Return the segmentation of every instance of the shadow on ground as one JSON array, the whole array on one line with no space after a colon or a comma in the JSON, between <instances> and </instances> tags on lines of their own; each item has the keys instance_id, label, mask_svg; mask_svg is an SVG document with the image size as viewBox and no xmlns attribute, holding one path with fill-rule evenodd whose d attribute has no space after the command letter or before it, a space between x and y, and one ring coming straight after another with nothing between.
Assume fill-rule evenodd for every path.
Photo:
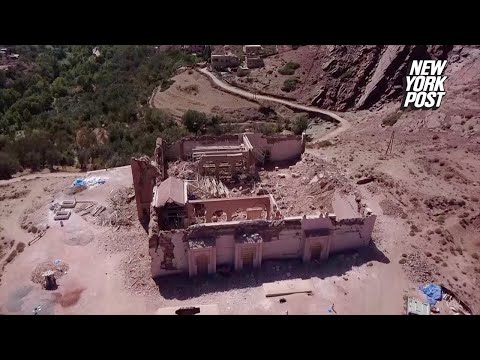
<instances>
[{"instance_id":1,"label":"shadow on ground","mask_svg":"<svg viewBox=\"0 0 480 360\"><path fill-rule=\"evenodd\" d=\"M239 272L225 272L191 278L186 275L174 275L155 279L160 294L166 299L184 300L198 297L204 294L215 292L222 292L236 289L256 287L269 282L292 279L307 279L316 277L322 279L334 276L341 276L354 267L358 267L373 262L390 263L389 259L373 244L357 251L330 256L327 261L319 262L302 263L300 259L268 261L264 261L261 268Z\"/></svg>"},{"instance_id":2,"label":"shadow on ground","mask_svg":"<svg viewBox=\"0 0 480 360\"><path fill-rule=\"evenodd\" d=\"M263 167L267 171L272 172L270 171L275 171L276 166L280 169L286 169L294 165L302 159L300 158L296 158L294 159L284 161L270 162L265 163Z\"/></svg>"}]
</instances>

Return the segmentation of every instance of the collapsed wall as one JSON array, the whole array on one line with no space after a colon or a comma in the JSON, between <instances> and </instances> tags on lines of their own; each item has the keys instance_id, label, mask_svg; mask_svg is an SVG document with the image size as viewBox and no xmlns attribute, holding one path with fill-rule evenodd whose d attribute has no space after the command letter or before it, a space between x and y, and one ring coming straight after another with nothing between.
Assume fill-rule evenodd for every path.
<instances>
[{"instance_id":1,"label":"collapsed wall","mask_svg":"<svg viewBox=\"0 0 480 360\"><path fill-rule=\"evenodd\" d=\"M333 214L322 214L318 216L291 217L278 220L266 220L234 221L219 223L196 224L184 229L152 233L149 252L152 259L151 271L153 277L163 276L178 273L188 273L196 276L200 271L199 259L205 259L205 273L215 273L218 266L226 266L233 267L238 270L244 267L246 252L251 255L253 267L261 266L262 261L273 259L288 259L297 258L307 261L315 259L327 259L329 255L334 253L366 246L370 243L376 216L371 214L361 218L336 220Z\"/></svg>"},{"instance_id":2,"label":"collapsed wall","mask_svg":"<svg viewBox=\"0 0 480 360\"><path fill-rule=\"evenodd\" d=\"M305 150L305 140L303 135L267 135L256 133L246 133L245 135L253 147L265 151L269 156L269 161L276 162L286 161L290 160L297 159L302 155Z\"/></svg>"},{"instance_id":3,"label":"collapsed wall","mask_svg":"<svg viewBox=\"0 0 480 360\"><path fill-rule=\"evenodd\" d=\"M131 161L131 166L135 195L138 217L142 224L148 224L150 216L150 208L153 197L153 188L156 183L156 179L159 175L158 167L146 156L137 159L132 157Z\"/></svg>"},{"instance_id":4,"label":"collapsed wall","mask_svg":"<svg viewBox=\"0 0 480 360\"><path fill-rule=\"evenodd\" d=\"M131 158L131 168L136 201L137 208L137 212L140 222L145 225L149 223L150 213L150 208L153 198L153 187L168 177L167 168L167 164L165 160L165 144L161 138L158 138L156 142L156 147L154 153L154 161L151 161L148 156L143 156L139 158Z\"/></svg>"},{"instance_id":5,"label":"collapsed wall","mask_svg":"<svg viewBox=\"0 0 480 360\"><path fill-rule=\"evenodd\" d=\"M165 159L169 161L179 160L177 159L187 160L192 155L193 149L199 146L232 146L242 144L242 134L225 134L220 136L208 135L185 137L169 146L165 152Z\"/></svg>"},{"instance_id":6,"label":"collapsed wall","mask_svg":"<svg viewBox=\"0 0 480 360\"><path fill-rule=\"evenodd\" d=\"M301 156L305 149L305 142L303 136L290 135L284 136L268 136L261 134L246 133L234 135L192 137L183 139L167 148L161 138L157 140L153 162L147 157L132 159L131 164L139 218L144 223L148 223L149 241L149 253L151 257L151 271L153 277L187 272L190 276L216 272L218 266L228 266L238 270L248 267L259 267L264 260L275 259L300 258L304 261L328 258L328 254L369 245L376 217L363 207L363 213L348 214L346 219L337 220L335 214L284 218L278 208L272 195L264 195L223 199L188 199L186 182L172 178L167 183L167 159L189 158L208 159L217 167L232 157L243 159L247 166L255 167L254 158L259 162L292 160ZM238 210L245 212L247 220L231 221ZM218 221L220 213L225 214L227 221ZM230 164L233 170L234 163Z\"/></svg>"},{"instance_id":7,"label":"collapsed wall","mask_svg":"<svg viewBox=\"0 0 480 360\"><path fill-rule=\"evenodd\" d=\"M266 152L270 154L269 160L273 162L278 161L284 161L299 158L305 149L305 138L301 135L266 135L258 133L245 133L241 134L229 134L218 136L209 135L186 137L170 145L165 151L165 159L170 161L180 159L185 160L189 159L193 152L194 148L202 146L236 146L244 144L243 136L247 137L250 143L253 147L253 152L257 151L261 153Z\"/></svg>"}]
</instances>

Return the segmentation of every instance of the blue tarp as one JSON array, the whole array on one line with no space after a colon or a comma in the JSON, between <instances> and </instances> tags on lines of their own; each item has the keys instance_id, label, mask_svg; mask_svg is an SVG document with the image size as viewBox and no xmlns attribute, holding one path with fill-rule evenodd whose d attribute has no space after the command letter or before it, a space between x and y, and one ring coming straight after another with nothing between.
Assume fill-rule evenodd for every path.
<instances>
[{"instance_id":1,"label":"blue tarp","mask_svg":"<svg viewBox=\"0 0 480 360\"><path fill-rule=\"evenodd\" d=\"M86 182L82 179L75 179L73 183L73 186L87 186Z\"/></svg>"},{"instance_id":2,"label":"blue tarp","mask_svg":"<svg viewBox=\"0 0 480 360\"><path fill-rule=\"evenodd\" d=\"M104 184L106 183L106 179L97 177L88 177L83 179L79 178L75 179L72 185L73 186L93 187L97 185Z\"/></svg>"},{"instance_id":3,"label":"blue tarp","mask_svg":"<svg viewBox=\"0 0 480 360\"><path fill-rule=\"evenodd\" d=\"M439 285L431 283L426 285L421 288L421 291L426 295L428 303L431 305L435 305L438 300L439 302L442 298L442 289Z\"/></svg>"}]
</instances>

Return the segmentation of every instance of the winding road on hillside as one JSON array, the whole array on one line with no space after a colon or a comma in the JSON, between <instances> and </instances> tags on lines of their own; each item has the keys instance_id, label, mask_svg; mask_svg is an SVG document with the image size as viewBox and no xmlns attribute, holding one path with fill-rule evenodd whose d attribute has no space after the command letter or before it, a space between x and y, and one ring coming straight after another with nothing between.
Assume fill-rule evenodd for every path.
<instances>
[{"instance_id":1,"label":"winding road on hillside","mask_svg":"<svg viewBox=\"0 0 480 360\"><path fill-rule=\"evenodd\" d=\"M230 85L216 77L215 75L206 68L197 68L196 70L205 75L211 80L213 84L228 92L248 99L249 100L265 100L279 103L291 108L317 113L329 116L338 121L342 125L335 130L316 140L319 141L328 139L336 136L350 127L350 123L346 120L335 113L328 110L320 109L315 107L302 105L286 100L270 96L253 93Z\"/></svg>"}]
</instances>

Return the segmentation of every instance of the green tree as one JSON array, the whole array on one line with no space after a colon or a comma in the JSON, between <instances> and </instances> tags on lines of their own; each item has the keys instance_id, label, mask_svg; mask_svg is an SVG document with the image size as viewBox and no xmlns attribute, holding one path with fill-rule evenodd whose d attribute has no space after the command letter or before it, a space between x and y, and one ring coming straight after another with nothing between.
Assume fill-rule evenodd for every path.
<instances>
[{"instance_id":1,"label":"green tree","mask_svg":"<svg viewBox=\"0 0 480 360\"><path fill-rule=\"evenodd\" d=\"M258 128L261 133L265 135L272 135L274 134L276 129L276 125L269 123L261 123Z\"/></svg>"},{"instance_id":2,"label":"green tree","mask_svg":"<svg viewBox=\"0 0 480 360\"><path fill-rule=\"evenodd\" d=\"M93 147L96 143L96 138L94 132L90 129L89 129L85 127L80 129L79 129L76 136L76 141L77 145L81 148L89 148Z\"/></svg>"},{"instance_id":3,"label":"green tree","mask_svg":"<svg viewBox=\"0 0 480 360\"><path fill-rule=\"evenodd\" d=\"M286 80L285 80L281 90L285 92L290 92L296 90L297 84L300 82L296 79L288 79Z\"/></svg>"},{"instance_id":4,"label":"green tree","mask_svg":"<svg viewBox=\"0 0 480 360\"><path fill-rule=\"evenodd\" d=\"M52 171L54 170L54 165L58 165L63 157L61 155L56 148L50 147L52 148L48 148L45 152L45 162L48 166L51 172Z\"/></svg>"},{"instance_id":5,"label":"green tree","mask_svg":"<svg viewBox=\"0 0 480 360\"><path fill-rule=\"evenodd\" d=\"M78 155L88 158L82 162L84 167L90 162L94 167L104 163L112 156L116 156L111 163L126 163L133 154L149 150L158 135L169 141L175 141L189 133L184 126L178 126L172 116L157 110L149 110L146 105L154 88L161 84L165 87L172 83L171 78L178 67L195 63L198 59L181 51L173 50L157 52L150 46L101 46L102 59L92 56L93 45L46 45L32 46L18 45L12 49L22 57L22 64L3 73L0 82L0 133L12 140L18 134L25 134L25 139L18 138L14 141L9 141L8 149L0 149L17 157L21 166L34 168L51 167L56 164L71 164ZM192 131L204 133L208 129L213 132L218 132L221 126L213 120L210 125L206 124L208 118L203 114L190 123ZM108 134L103 142L97 142L91 130L105 127ZM78 153L83 149L88 149L88 157ZM32 130L41 130L42 136L34 135Z\"/></svg>"},{"instance_id":6,"label":"green tree","mask_svg":"<svg viewBox=\"0 0 480 360\"><path fill-rule=\"evenodd\" d=\"M201 131L204 131L207 123L207 115L204 113L193 110L187 110L182 117L183 124L184 124L188 131L197 134Z\"/></svg>"},{"instance_id":7,"label":"green tree","mask_svg":"<svg viewBox=\"0 0 480 360\"><path fill-rule=\"evenodd\" d=\"M88 149L81 149L78 153L78 161L80 166L82 170L86 170L90 157L90 153Z\"/></svg>"},{"instance_id":8,"label":"green tree","mask_svg":"<svg viewBox=\"0 0 480 360\"><path fill-rule=\"evenodd\" d=\"M13 89L0 89L0 112L1 112L7 109L17 101L21 96L21 94Z\"/></svg>"},{"instance_id":9,"label":"green tree","mask_svg":"<svg viewBox=\"0 0 480 360\"><path fill-rule=\"evenodd\" d=\"M19 168L19 164L17 159L11 154L10 154L0 151L0 179L9 179L17 170Z\"/></svg>"},{"instance_id":10,"label":"green tree","mask_svg":"<svg viewBox=\"0 0 480 360\"><path fill-rule=\"evenodd\" d=\"M309 122L308 118L305 116L298 116L300 117L296 118L291 127L292 131L297 135L300 135L308 128Z\"/></svg>"},{"instance_id":11,"label":"green tree","mask_svg":"<svg viewBox=\"0 0 480 360\"><path fill-rule=\"evenodd\" d=\"M56 97L61 97L67 95L68 91L67 92L66 82L64 78L62 77L57 77L52 83L50 86L50 90L53 96Z\"/></svg>"},{"instance_id":12,"label":"green tree","mask_svg":"<svg viewBox=\"0 0 480 360\"><path fill-rule=\"evenodd\" d=\"M205 61L209 61L210 60L212 51L211 52L211 47L210 45L206 45L202 55L202 57Z\"/></svg>"},{"instance_id":13,"label":"green tree","mask_svg":"<svg viewBox=\"0 0 480 360\"><path fill-rule=\"evenodd\" d=\"M216 135L220 135L224 132L223 128L221 124L223 122L223 118L221 116L215 115L208 120L207 125L207 133L213 134Z\"/></svg>"},{"instance_id":14,"label":"green tree","mask_svg":"<svg viewBox=\"0 0 480 360\"><path fill-rule=\"evenodd\" d=\"M28 122L31 118L31 114L29 110L26 108L25 108L22 113L22 117L24 122Z\"/></svg>"},{"instance_id":15,"label":"green tree","mask_svg":"<svg viewBox=\"0 0 480 360\"><path fill-rule=\"evenodd\" d=\"M3 88L4 87L6 82L6 78L5 71L1 70L0 71L0 88Z\"/></svg>"}]
</instances>

